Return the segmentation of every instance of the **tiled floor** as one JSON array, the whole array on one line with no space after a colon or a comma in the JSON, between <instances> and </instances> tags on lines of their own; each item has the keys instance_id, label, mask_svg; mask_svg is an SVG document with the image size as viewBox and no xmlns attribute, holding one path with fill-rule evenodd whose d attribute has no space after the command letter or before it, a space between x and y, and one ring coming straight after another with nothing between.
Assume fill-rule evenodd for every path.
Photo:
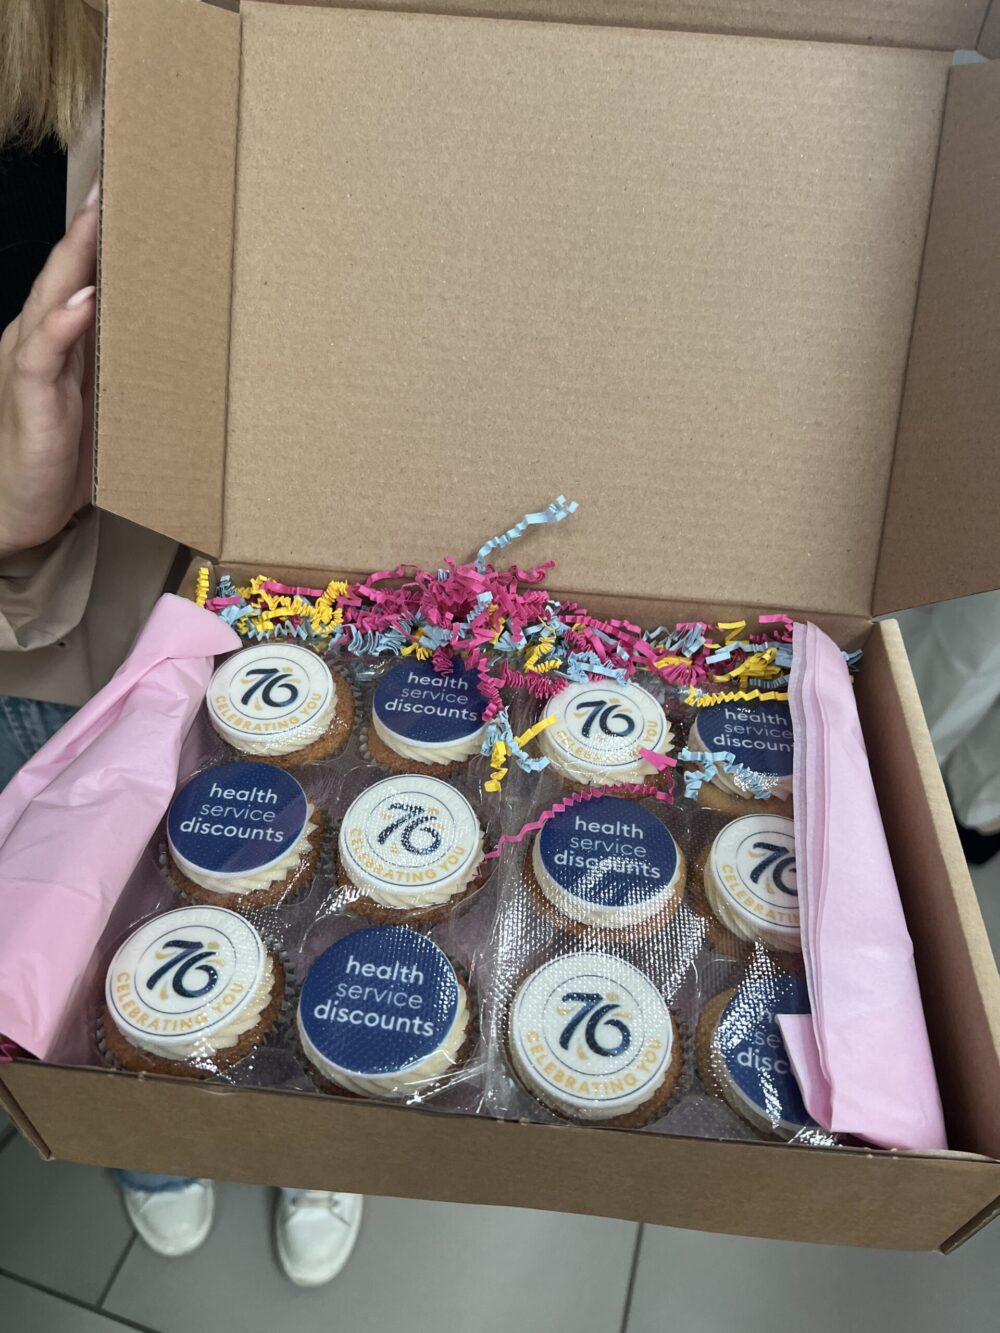
<instances>
[{"instance_id":1,"label":"tiled floor","mask_svg":"<svg viewBox=\"0 0 1000 1333\"><path fill-rule=\"evenodd\" d=\"M108 1333L123 1327L166 1333L237 1330L241 1333L434 1333L471 1324L480 1333L721 1333L737 1328L747 1333L877 1333L894 1326L918 1333L995 1330L1000 1296L1000 1223L977 1235L953 1256L892 1254L721 1237L610 1221L495 1208L476 1208L378 1198L369 1200L359 1247L344 1274L326 1290L302 1291L284 1282L272 1253L270 1191L241 1185L220 1186L215 1228L204 1248L185 1260L164 1261L132 1239L112 1181L101 1171L65 1164L41 1164L25 1143L0 1126L0 1329L5 1333ZM973 873L995 949L1000 954L1000 857Z\"/></svg>"}]
</instances>

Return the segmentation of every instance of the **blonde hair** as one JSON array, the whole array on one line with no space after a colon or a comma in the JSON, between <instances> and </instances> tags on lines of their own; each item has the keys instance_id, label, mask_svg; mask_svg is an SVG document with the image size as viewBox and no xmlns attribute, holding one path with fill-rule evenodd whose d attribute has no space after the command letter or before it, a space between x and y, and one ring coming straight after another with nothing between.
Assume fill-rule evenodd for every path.
<instances>
[{"instance_id":1,"label":"blonde hair","mask_svg":"<svg viewBox=\"0 0 1000 1333\"><path fill-rule=\"evenodd\" d=\"M90 101L97 89L101 54L101 16L83 0L2 0L0 19L0 145L19 144L33 146L50 134L69 145L78 133Z\"/></svg>"}]
</instances>

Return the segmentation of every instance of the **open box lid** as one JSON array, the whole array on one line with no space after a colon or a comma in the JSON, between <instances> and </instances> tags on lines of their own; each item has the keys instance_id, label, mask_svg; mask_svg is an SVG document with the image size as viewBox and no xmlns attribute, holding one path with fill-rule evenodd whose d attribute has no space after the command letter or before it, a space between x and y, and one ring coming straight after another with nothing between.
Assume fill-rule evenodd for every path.
<instances>
[{"instance_id":1,"label":"open box lid","mask_svg":"<svg viewBox=\"0 0 1000 1333\"><path fill-rule=\"evenodd\" d=\"M437 0L432 4L427 0L269 0L273 3L413 12L429 11L456 15L620 26L946 50L980 50L990 56L998 53L990 48L996 25L1000 25L1000 4L995 0L861 0ZM239 0L210 0L234 10Z\"/></svg>"},{"instance_id":2,"label":"open box lid","mask_svg":"<svg viewBox=\"0 0 1000 1333\"><path fill-rule=\"evenodd\" d=\"M581 595L621 593L857 615L984 589L999 583L997 427L1000 412L1000 180L1000 65L951 69L948 53L673 32L245 3L240 15L187 0L108 4L99 336L97 502L224 560L349 572L407 560L431 567L562 491L582 504L558 538L559 586ZM887 10L965 13L984 6L914 2Z\"/></svg>"}]
</instances>

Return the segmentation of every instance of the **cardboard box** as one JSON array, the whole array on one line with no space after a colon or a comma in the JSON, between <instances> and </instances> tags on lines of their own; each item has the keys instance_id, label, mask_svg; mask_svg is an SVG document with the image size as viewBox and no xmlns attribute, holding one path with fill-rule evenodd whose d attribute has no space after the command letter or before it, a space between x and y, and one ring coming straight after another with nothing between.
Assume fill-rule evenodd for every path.
<instances>
[{"instance_id":1,"label":"cardboard box","mask_svg":"<svg viewBox=\"0 0 1000 1333\"><path fill-rule=\"evenodd\" d=\"M22 1062L0 1066L2 1100L44 1156L269 1183L570 1210L742 1234L907 1249L952 1248L1000 1209L1000 987L897 629L874 614L999 583L997 425L1000 414L1000 64L952 68L948 46L973 44L987 15L983 1L864 3L691 4L680 0L535 0L534 10L580 24L245 3L241 15L188 0L109 0L104 120L97 469L99 503L213 555L231 572L354 574L404 559L432 566L560 491L582 502L573 522L526 538L517 559L558 558L557 587L589 606L646 622L775 608L815 619L845 645L865 645L857 697L916 956L954 1151L920 1154L720 1142L438 1115L389 1106ZM644 22L690 28L693 14L764 38L648 29ZM878 47L810 40L871 37Z\"/></svg>"}]
</instances>

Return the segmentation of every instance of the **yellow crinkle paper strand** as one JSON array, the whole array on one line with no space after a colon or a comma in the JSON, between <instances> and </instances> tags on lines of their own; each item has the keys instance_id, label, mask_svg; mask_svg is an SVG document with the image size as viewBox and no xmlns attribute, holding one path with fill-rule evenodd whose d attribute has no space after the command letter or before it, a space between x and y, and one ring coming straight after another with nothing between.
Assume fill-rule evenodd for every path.
<instances>
[{"instance_id":1,"label":"yellow crinkle paper strand","mask_svg":"<svg viewBox=\"0 0 1000 1333\"><path fill-rule=\"evenodd\" d=\"M734 642L741 638L746 630L747 624L745 620L731 622L721 622L717 624L717 628L724 633L724 642L727 644Z\"/></svg>"},{"instance_id":2,"label":"yellow crinkle paper strand","mask_svg":"<svg viewBox=\"0 0 1000 1333\"><path fill-rule=\"evenodd\" d=\"M507 743L502 740L494 742L491 753L491 777L484 782L485 791L498 792L509 770L504 764L510 753ZM537 722L516 738L517 746L522 748L556 720L555 715L551 715Z\"/></svg>"},{"instance_id":3,"label":"yellow crinkle paper strand","mask_svg":"<svg viewBox=\"0 0 1000 1333\"><path fill-rule=\"evenodd\" d=\"M788 700L788 691L763 691L756 689L752 691L731 691L714 693L697 696L692 685L685 701L686 705L698 708L711 706L722 703L735 702L751 702L756 701L763 702Z\"/></svg>"},{"instance_id":4,"label":"yellow crinkle paper strand","mask_svg":"<svg viewBox=\"0 0 1000 1333\"><path fill-rule=\"evenodd\" d=\"M554 636L542 636L533 648L529 650L524 663L526 671L536 674L544 674L562 665L561 659L549 657L554 648Z\"/></svg>"}]
</instances>

